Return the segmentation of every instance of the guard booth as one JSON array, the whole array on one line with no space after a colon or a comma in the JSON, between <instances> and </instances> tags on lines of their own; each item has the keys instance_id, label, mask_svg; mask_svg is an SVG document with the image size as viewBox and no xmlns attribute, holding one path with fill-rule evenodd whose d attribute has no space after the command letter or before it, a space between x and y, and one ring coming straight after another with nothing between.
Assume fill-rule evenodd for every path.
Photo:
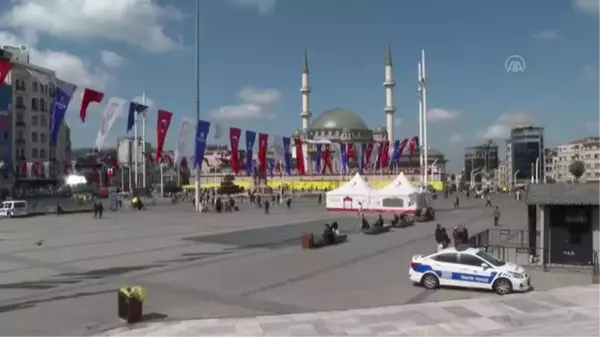
<instances>
[{"instance_id":1,"label":"guard booth","mask_svg":"<svg viewBox=\"0 0 600 337\"><path fill-rule=\"evenodd\" d=\"M589 266L597 270L598 266L599 234L599 202L600 188L598 183L578 183L574 184L533 184L529 185L526 197L528 208L529 250L537 253L540 264L546 266ZM539 237L535 234L539 232Z\"/></svg>"}]
</instances>

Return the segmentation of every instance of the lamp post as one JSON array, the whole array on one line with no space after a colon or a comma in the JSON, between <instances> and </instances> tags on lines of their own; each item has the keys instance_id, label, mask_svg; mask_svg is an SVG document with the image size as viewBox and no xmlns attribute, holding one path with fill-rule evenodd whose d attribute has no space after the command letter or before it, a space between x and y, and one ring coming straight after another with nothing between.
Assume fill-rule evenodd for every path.
<instances>
[{"instance_id":1,"label":"lamp post","mask_svg":"<svg viewBox=\"0 0 600 337\"><path fill-rule=\"evenodd\" d=\"M199 55L200 53L200 36L199 32L200 26L200 0L196 0L196 23L195 27L196 31L195 34L196 42L195 58L196 56L195 65L195 102L196 124L200 119L199 97L200 85L199 71L200 65ZM200 184L201 174L200 165L196 165L195 172L196 179L195 180L195 208L198 212L201 210L200 205Z\"/></svg>"},{"instance_id":2,"label":"lamp post","mask_svg":"<svg viewBox=\"0 0 600 337\"><path fill-rule=\"evenodd\" d=\"M539 167L540 157L538 157L536 158L535 167L535 183L538 184L539 184Z\"/></svg>"},{"instance_id":3,"label":"lamp post","mask_svg":"<svg viewBox=\"0 0 600 337\"><path fill-rule=\"evenodd\" d=\"M480 173L479 171L484 167L479 167L475 169L474 168L471 172L471 175L470 180L471 188L473 188L475 184L474 179L476 173Z\"/></svg>"},{"instance_id":4,"label":"lamp post","mask_svg":"<svg viewBox=\"0 0 600 337\"><path fill-rule=\"evenodd\" d=\"M520 168L518 171L517 169L513 175L513 182L512 180L513 190L516 184L516 177L519 172L520 172Z\"/></svg>"},{"instance_id":5,"label":"lamp post","mask_svg":"<svg viewBox=\"0 0 600 337\"><path fill-rule=\"evenodd\" d=\"M425 174L429 174L429 170L431 170L431 179L429 180L433 181L433 169L436 164L439 160L439 158L437 158L429 167L429 168L425 173Z\"/></svg>"}]
</instances>

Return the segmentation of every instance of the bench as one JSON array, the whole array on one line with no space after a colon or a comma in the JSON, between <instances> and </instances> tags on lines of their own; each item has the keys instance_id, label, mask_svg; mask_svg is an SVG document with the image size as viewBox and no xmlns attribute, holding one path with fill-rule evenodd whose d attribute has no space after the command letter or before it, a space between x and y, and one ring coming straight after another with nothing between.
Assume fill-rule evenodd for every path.
<instances>
[{"instance_id":1,"label":"bench","mask_svg":"<svg viewBox=\"0 0 600 337\"><path fill-rule=\"evenodd\" d=\"M409 220L400 220L399 222L395 223L392 224L392 227L397 228L404 228L412 226L416 225L415 224L415 220L413 219Z\"/></svg>"},{"instance_id":2,"label":"bench","mask_svg":"<svg viewBox=\"0 0 600 337\"><path fill-rule=\"evenodd\" d=\"M367 229L360 229L361 232L366 235L375 235L387 232L389 232L391 226L387 225L383 225L385 226L377 226L371 227Z\"/></svg>"},{"instance_id":3,"label":"bench","mask_svg":"<svg viewBox=\"0 0 600 337\"><path fill-rule=\"evenodd\" d=\"M306 233L301 235L301 245L303 249L315 249L339 244L343 243L347 241L347 235L345 234L339 235L335 235L333 244L325 243L320 235L318 239L315 239L315 235Z\"/></svg>"}]
</instances>

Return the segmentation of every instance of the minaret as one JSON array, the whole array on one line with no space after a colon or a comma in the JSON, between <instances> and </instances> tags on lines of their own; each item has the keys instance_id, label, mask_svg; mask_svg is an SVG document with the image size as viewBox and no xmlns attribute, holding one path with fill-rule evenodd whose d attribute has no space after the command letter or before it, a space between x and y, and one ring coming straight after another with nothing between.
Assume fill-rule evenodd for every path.
<instances>
[{"instance_id":1,"label":"minaret","mask_svg":"<svg viewBox=\"0 0 600 337\"><path fill-rule=\"evenodd\" d=\"M305 49L302 70L301 79L302 77L302 85L300 90L302 97L302 109L301 113L302 125L302 130L305 131L308 129L311 115L310 108L310 94L311 92L309 80L309 71L307 54Z\"/></svg>"},{"instance_id":2,"label":"minaret","mask_svg":"<svg viewBox=\"0 0 600 337\"><path fill-rule=\"evenodd\" d=\"M386 114L386 124L388 135L388 141L393 144L395 135L394 132L395 122L394 115L396 110L394 105L393 96L393 89L396 83L393 79L392 70L392 59L390 43L388 41L387 46L385 62L385 79L383 85L385 89L385 98L386 104L384 110Z\"/></svg>"}]
</instances>

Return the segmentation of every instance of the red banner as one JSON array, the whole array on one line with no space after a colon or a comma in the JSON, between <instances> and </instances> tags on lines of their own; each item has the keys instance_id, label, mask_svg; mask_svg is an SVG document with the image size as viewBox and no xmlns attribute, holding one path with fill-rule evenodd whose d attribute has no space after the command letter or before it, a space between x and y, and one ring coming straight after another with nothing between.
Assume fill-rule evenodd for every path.
<instances>
[{"instance_id":1,"label":"red banner","mask_svg":"<svg viewBox=\"0 0 600 337\"><path fill-rule=\"evenodd\" d=\"M300 138L294 138L295 149L296 157L296 168L299 175L305 175L304 157L303 152L302 146L302 142Z\"/></svg>"},{"instance_id":2,"label":"red banner","mask_svg":"<svg viewBox=\"0 0 600 337\"><path fill-rule=\"evenodd\" d=\"M417 144L417 140L415 136L409 140L410 139L406 138L401 142L399 149L399 153L398 158L400 158L403 154L407 145L408 145L409 153L411 157L414 153L415 148Z\"/></svg>"},{"instance_id":3,"label":"red banner","mask_svg":"<svg viewBox=\"0 0 600 337\"><path fill-rule=\"evenodd\" d=\"M2 86L8 74L11 70L14 64L7 60L0 60L0 86Z\"/></svg>"},{"instance_id":4,"label":"red banner","mask_svg":"<svg viewBox=\"0 0 600 337\"><path fill-rule=\"evenodd\" d=\"M380 156L380 164L381 168L388 167L389 157L390 143L391 142L387 141L383 143L380 150L381 151Z\"/></svg>"},{"instance_id":5,"label":"red banner","mask_svg":"<svg viewBox=\"0 0 600 337\"><path fill-rule=\"evenodd\" d=\"M267 151L268 145L268 134L260 133L259 132L258 141L259 143L258 148L258 152L259 170L261 174L265 174L266 172Z\"/></svg>"},{"instance_id":6,"label":"red banner","mask_svg":"<svg viewBox=\"0 0 600 337\"><path fill-rule=\"evenodd\" d=\"M327 172L327 168L329 168L329 173L333 173L332 169L331 156L330 145L326 144L323 152L322 153L323 171L324 175Z\"/></svg>"},{"instance_id":7,"label":"red banner","mask_svg":"<svg viewBox=\"0 0 600 337\"><path fill-rule=\"evenodd\" d=\"M364 165L365 171L368 171L371 165L370 161L374 145L372 142L368 142L370 143L367 143L366 152L364 158Z\"/></svg>"},{"instance_id":8,"label":"red banner","mask_svg":"<svg viewBox=\"0 0 600 337\"><path fill-rule=\"evenodd\" d=\"M39 161L35 161L34 164L33 172L35 172L35 176L39 178L42 174L42 169L41 162Z\"/></svg>"},{"instance_id":9,"label":"red banner","mask_svg":"<svg viewBox=\"0 0 600 337\"><path fill-rule=\"evenodd\" d=\"M104 93L90 89L86 88L84 91L82 98L80 109L80 118L82 122L85 122L87 111L87 109L90 103L95 102L99 103L103 100L104 96Z\"/></svg>"},{"instance_id":10,"label":"red banner","mask_svg":"<svg viewBox=\"0 0 600 337\"><path fill-rule=\"evenodd\" d=\"M240 164L239 157L239 144L241 133L241 129L232 127L230 127L229 138L230 138L231 154L231 159L230 161L232 170L237 174L238 174L240 167L239 162Z\"/></svg>"},{"instance_id":11,"label":"red banner","mask_svg":"<svg viewBox=\"0 0 600 337\"><path fill-rule=\"evenodd\" d=\"M163 147L173 114L169 111L158 109L157 128L157 140L156 159L156 163L160 164L162 156Z\"/></svg>"},{"instance_id":12,"label":"red banner","mask_svg":"<svg viewBox=\"0 0 600 337\"><path fill-rule=\"evenodd\" d=\"M354 149L353 143L347 143L346 150L346 156L348 161L349 161L355 158Z\"/></svg>"},{"instance_id":13,"label":"red banner","mask_svg":"<svg viewBox=\"0 0 600 337\"><path fill-rule=\"evenodd\" d=\"M64 176L68 176L70 171L70 161L65 160L64 162L63 160L63 174Z\"/></svg>"}]
</instances>

